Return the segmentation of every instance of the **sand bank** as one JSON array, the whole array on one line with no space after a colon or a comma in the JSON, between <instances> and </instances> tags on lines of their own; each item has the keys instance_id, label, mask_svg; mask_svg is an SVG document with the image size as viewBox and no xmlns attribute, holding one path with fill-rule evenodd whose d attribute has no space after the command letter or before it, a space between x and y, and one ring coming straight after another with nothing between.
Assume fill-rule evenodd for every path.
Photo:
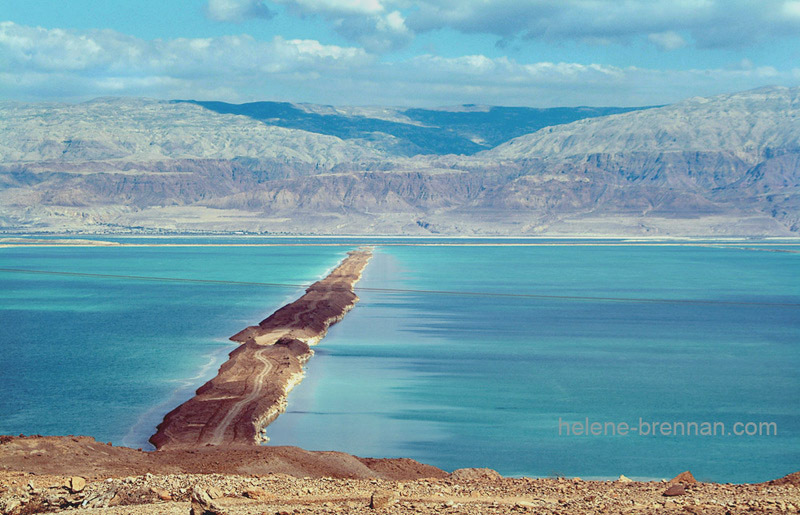
<instances>
[{"instance_id":1,"label":"sand bank","mask_svg":"<svg viewBox=\"0 0 800 515\"><path fill-rule=\"evenodd\" d=\"M310 348L322 339L331 325L342 319L358 300L353 290L371 256L371 250L352 251L327 277L310 286L302 297L278 310L259 324L246 328L230 338L243 344L230 353L229 360L222 365L217 376L198 389L197 395L167 414L150 440L159 450L228 445L256 445L263 441L262 430L285 409L288 392L303 378L303 365L314 354Z\"/></svg>"}]
</instances>

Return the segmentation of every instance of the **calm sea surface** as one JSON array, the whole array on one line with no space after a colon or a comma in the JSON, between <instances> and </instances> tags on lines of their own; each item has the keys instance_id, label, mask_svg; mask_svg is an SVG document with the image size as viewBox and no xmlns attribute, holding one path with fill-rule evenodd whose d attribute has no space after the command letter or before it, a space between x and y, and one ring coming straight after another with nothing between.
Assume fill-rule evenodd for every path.
<instances>
[{"instance_id":1,"label":"calm sea surface","mask_svg":"<svg viewBox=\"0 0 800 515\"><path fill-rule=\"evenodd\" d=\"M751 250L760 247L750 243L728 248L657 246L379 246L359 286L360 303L318 346L304 382L292 392L288 411L266 430L272 444L344 451L364 456L405 456L448 469L485 465L508 475L661 478L689 469L700 479L762 482L800 469L800 254ZM300 295L302 289L0 272L0 337L1 367L0 433L84 434L135 447L143 446L160 418L212 375L233 347L225 338ZM350 247L0 248L0 267L110 274L298 284L308 284L334 266ZM664 427L714 424L715 436L664 434ZM601 435L566 434L586 420L604 427ZM777 429L777 435L733 435L734 430L751 430L762 422L761 432ZM608 433L624 424L634 429L626 435ZM774 242L765 248L799 249Z\"/></svg>"},{"instance_id":2,"label":"calm sea surface","mask_svg":"<svg viewBox=\"0 0 800 515\"><path fill-rule=\"evenodd\" d=\"M303 288L274 288L253 286L11 273L0 271L0 385L0 433L86 434L103 441L148 448L147 440L166 413L193 395L195 389L212 377L234 346L227 338L302 294ZM101 274L304 284L321 277L343 257L345 249L334 247L180 247L98 248L0 248L0 267Z\"/></svg>"}]
</instances>

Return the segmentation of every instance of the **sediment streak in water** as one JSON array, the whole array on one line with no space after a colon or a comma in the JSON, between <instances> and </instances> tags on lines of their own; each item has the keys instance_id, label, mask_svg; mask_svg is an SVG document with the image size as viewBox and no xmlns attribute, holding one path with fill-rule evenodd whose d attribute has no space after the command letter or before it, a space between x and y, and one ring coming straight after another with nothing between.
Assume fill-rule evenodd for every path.
<instances>
[{"instance_id":1,"label":"sediment streak in water","mask_svg":"<svg viewBox=\"0 0 800 515\"><path fill-rule=\"evenodd\" d=\"M198 389L194 397L167 414L150 441L159 449L187 448L211 445L255 445L261 442L260 432L285 409L287 394L302 377L304 364L314 353L309 347L316 344L325 336L330 325L342 319L358 300L353 290L371 256L371 250L361 249L350 253L328 276L310 286L302 297L278 310L259 324L245 329L230 338L241 344L221 367L217 376Z\"/></svg>"}]
</instances>

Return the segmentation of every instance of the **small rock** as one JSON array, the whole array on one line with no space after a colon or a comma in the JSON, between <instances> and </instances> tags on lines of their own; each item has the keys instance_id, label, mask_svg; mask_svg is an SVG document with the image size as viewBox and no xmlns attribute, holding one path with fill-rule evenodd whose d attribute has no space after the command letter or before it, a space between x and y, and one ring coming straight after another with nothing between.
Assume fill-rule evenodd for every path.
<instances>
[{"instance_id":1,"label":"small rock","mask_svg":"<svg viewBox=\"0 0 800 515\"><path fill-rule=\"evenodd\" d=\"M86 480L83 478L78 476L74 476L70 478L70 484L69 488L72 493L77 493L82 492L86 485Z\"/></svg>"},{"instance_id":2,"label":"small rock","mask_svg":"<svg viewBox=\"0 0 800 515\"><path fill-rule=\"evenodd\" d=\"M377 490L372 493L370 500L370 508L375 509L382 509L394 503L396 500L394 493L390 491L384 490Z\"/></svg>"},{"instance_id":3,"label":"small rock","mask_svg":"<svg viewBox=\"0 0 800 515\"><path fill-rule=\"evenodd\" d=\"M222 498L224 495L222 491L218 488L216 486L212 486L208 488L207 487L206 492L212 500Z\"/></svg>"},{"instance_id":4,"label":"small rock","mask_svg":"<svg viewBox=\"0 0 800 515\"><path fill-rule=\"evenodd\" d=\"M4 503L0 506L3 510L3 513L13 513L17 512L17 509L21 507L23 503L18 499L13 498L9 499L6 499Z\"/></svg>"},{"instance_id":5,"label":"small rock","mask_svg":"<svg viewBox=\"0 0 800 515\"><path fill-rule=\"evenodd\" d=\"M668 497L686 495L685 487L681 484L671 485L666 491L664 491L662 495Z\"/></svg>"},{"instance_id":6,"label":"small rock","mask_svg":"<svg viewBox=\"0 0 800 515\"><path fill-rule=\"evenodd\" d=\"M631 483L632 481L632 480L624 475L620 475L618 479L618 482L625 483Z\"/></svg>"},{"instance_id":7,"label":"small rock","mask_svg":"<svg viewBox=\"0 0 800 515\"><path fill-rule=\"evenodd\" d=\"M213 503L207 492L197 487L194 487L192 492L191 501L191 506L190 515L226 515L225 512Z\"/></svg>"},{"instance_id":8,"label":"small rock","mask_svg":"<svg viewBox=\"0 0 800 515\"><path fill-rule=\"evenodd\" d=\"M669 484L674 484L681 483L685 485L688 484L693 484L697 483L696 479L693 476L690 471L684 471L669 481Z\"/></svg>"},{"instance_id":9,"label":"small rock","mask_svg":"<svg viewBox=\"0 0 800 515\"><path fill-rule=\"evenodd\" d=\"M161 500L166 501L168 501L172 499L171 494L166 490L162 488L155 487L151 487L150 490L153 493Z\"/></svg>"},{"instance_id":10,"label":"small rock","mask_svg":"<svg viewBox=\"0 0 800 515\"><path fill-rule=\"evenodd\" d=\"M254 500L265 501L270 500L274 498L274 496L263 489L255 488L246 489L243 493L243 496Z\"/></svg>"}]
</instances>

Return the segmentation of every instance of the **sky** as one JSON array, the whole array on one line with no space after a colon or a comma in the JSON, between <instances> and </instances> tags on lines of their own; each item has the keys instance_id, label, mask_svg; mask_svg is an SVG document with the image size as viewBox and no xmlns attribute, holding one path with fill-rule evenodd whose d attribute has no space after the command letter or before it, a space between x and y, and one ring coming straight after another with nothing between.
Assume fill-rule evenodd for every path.
<instances>
[{"instance_id":1,"label":"sky","mask_svg":"<svg viewBox=\"0 0 800 515\"><path fill-rule=\"evenodd\" d=\"M662 105L693 96L708 96L771 85L800 86L800 0L135 0L0 0L0 100L35 102L77 102L105 96L138 96L162 99L218 100L238 103L265 100L341 105L441 106L473 104L543 107L588 105L597 106Z\"/></svg>"}]
</instances>

